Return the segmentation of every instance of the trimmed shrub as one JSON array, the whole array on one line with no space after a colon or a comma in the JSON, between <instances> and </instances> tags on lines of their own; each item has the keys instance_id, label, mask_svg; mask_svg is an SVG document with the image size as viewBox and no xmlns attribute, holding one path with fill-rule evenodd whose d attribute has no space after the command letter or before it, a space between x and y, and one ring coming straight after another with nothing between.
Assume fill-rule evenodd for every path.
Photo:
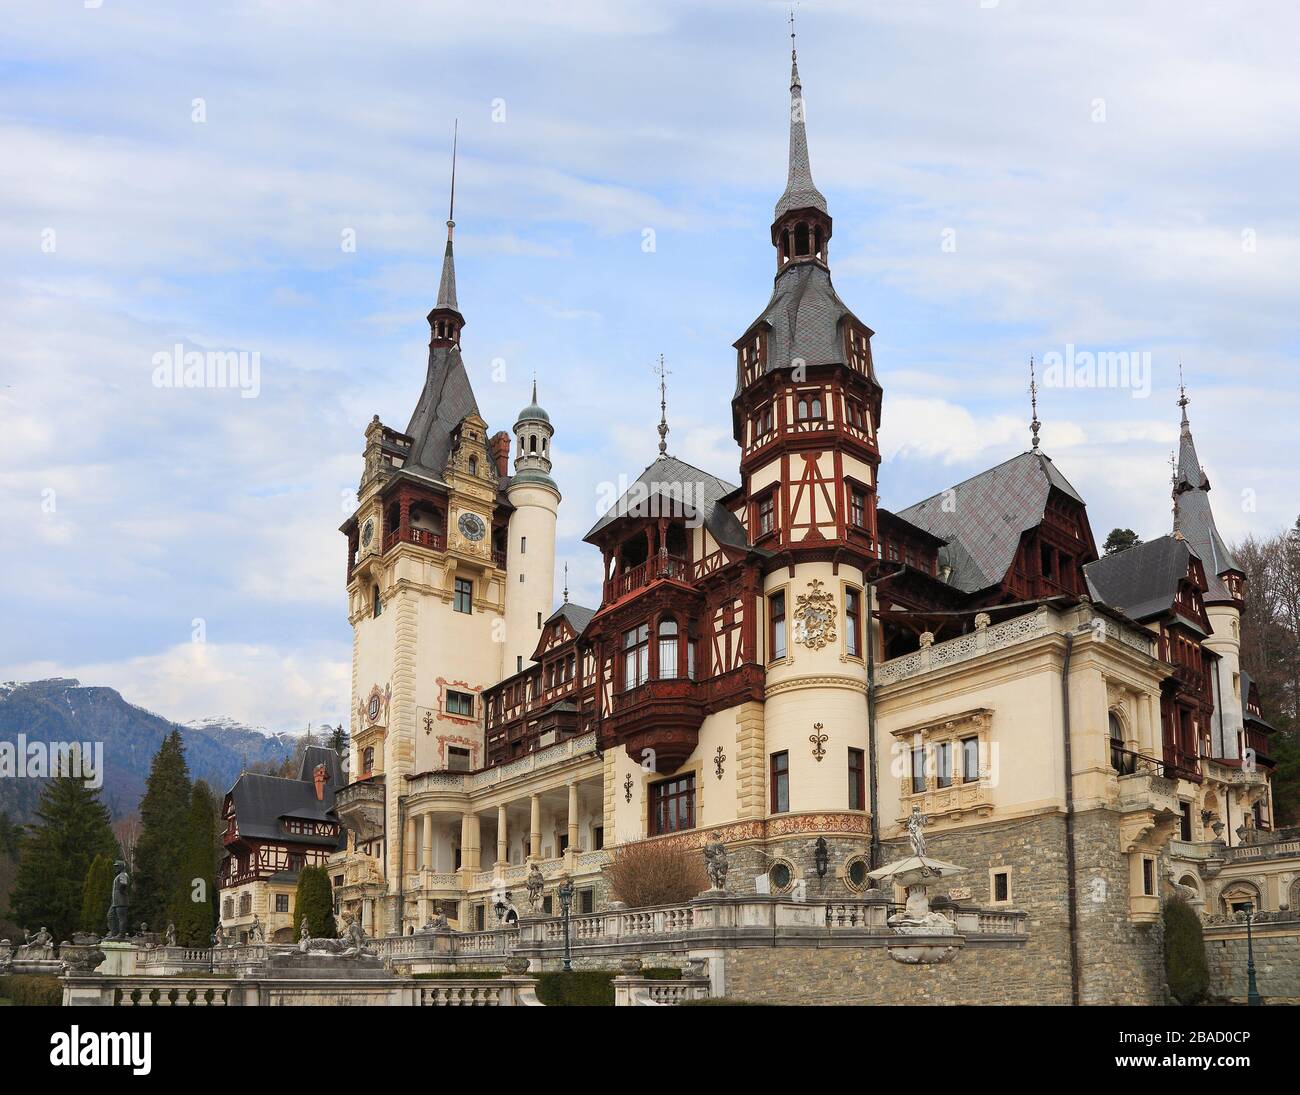
<instances>
[{"instance_id":1,"label":"trimmed shrub","mask_svg":"<svg viewBox=\"0 0 1300 1095\"><path fill-rule=\"evenodd\" d=\"M292 913L295 941L300 941L302 917L307 917L312 938L336 938L337 932L333 909L332 885L328 871L322 867L303 867L300 872Z\"/></svg>"},{"instance_id":2,"label":"trimmed shrub","mask_svg":"<svg viewBox=\"0 0 1300 1095\"><path fill-rule=\"evenodd\" d=\"M614 1006L615 996L612 980L616 974L611 971L559 971L539 974L536 993L538 1000L546 1006Z\"/></svg>"},{"instance_id":3,"label":"trimmed shrub","mask_svg":"<svg viewBox=\"0 0 1300 1095\"><path fill-rule=\"evenodd\" d=\"M1202 926L1196 912L1181 898L1171 898L1165 902L1163 913L1165 966L1168 986L1175 1000L1182 1005L1194 1005L1205 998L1209 988L1209 975Z\"/></svg>"},{"instance_id":4,"label":"trimmed shrub","mask_svg":"<svg viewBox=\"0 0 1300 1095\"><path fill-rule=\"evenodd\" d=\"M623 845L616 850L611 861L602 869L610 889L610 897L633 908L686 902L708 888L709 882L700 851L660 841L649 841Z\"/></svg>"},{"instance_id":5,"label":"trimmed shrub","mask_svg":"<svg viewBox=\"0 0 1300 1095\"><path fill-rule=\"evenodd\" d=\"M655 968L646 968L641 971L641 976L655 980L680 980L683 974L681 969L674 967L657 967Z\"/></svg>"},{"instance_id":6,"label":"trimmed shrub","mask_svg":"<svg viewBox=\"0 0 1300 1095\"><path fill-rule=\"evenodd\" d=\"M62 1006L62 987L58 978L54 976L30 975L14 974L0 977L0 997L7 998L16 1006Z\"/></svg>"}]
</instances>

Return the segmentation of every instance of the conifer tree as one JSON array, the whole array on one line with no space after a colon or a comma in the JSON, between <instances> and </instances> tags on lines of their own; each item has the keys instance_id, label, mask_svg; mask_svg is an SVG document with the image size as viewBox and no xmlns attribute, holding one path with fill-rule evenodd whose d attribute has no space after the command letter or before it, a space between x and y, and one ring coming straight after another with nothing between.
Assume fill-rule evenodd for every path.
<instances>
[{"instance_id":1,"label":"conifer tree","mask_svg":"<svg viewBox=\"0 0 1300 1095\"><path fill-rule=\"evenodd\" d=\"M208 945L215 923L216 897L216 860L214 838L217 815L217 803L206 781L200 780L193 785L190 810L185 829L180 878L172 901L171 918L176 928L178 942L181 946L200 947Z\"/></svg>"},{"instance_id":2,"label":"conifer tree","mask_svg":"<svg viewBox=\"0 0 1300 1095\"><path fill-rule=\"evenodd\" d=\"M99 798L99 789L88 787L80 777L68 776L51 779L44 788L36 812L37 821L30 826L20 846L20 861L11 898L12 913L19 924L30 931L45 925L58 942L68 939L81 922L86 877L95 856L116 857L118 847L110 827L110 814ZM95 930L103 932L107 926L101 923Z\"/></svg>"},{"instance_id":3,"label":"conifer tree","mask_svg":"<svg viewBox=\"0 0 1300 1095\"><path fill-rule=\"evenodd\" d=\"M305 867L301 870L293 908L294 930L294 940L300 939L300 929L303 916L307 918L311 935L315 938L333 938L337 935L333 911L332 885L327 870L322 867Z\"/></svg>"},{"instance_id":4,"label":"conifer tree","mask_svg":"<svg viewBox=\"0 0 1300 1095\"><path fill-rule=\"evenodd\" d=\"M133 925L144 921L155 933L163 930L183 874L184 838L189 819L192 793L180 732L174 729L163 741L153 760L140 806L141 829L135 852L135 872L132 888L130 919Z\"/></svg>"},{"instance_id":5,"label":"conifer tree","mask_svg":"<svg viewBox=\"0 0 1300 1095\"><path fill-rule=\"evenodd\" d=\"M102 936L106 930L108 910L110 906L113 875L111 858L102 854L95 856L87 872L83 888L80 926L82 931Z\"/></svg>"}]
</instances>

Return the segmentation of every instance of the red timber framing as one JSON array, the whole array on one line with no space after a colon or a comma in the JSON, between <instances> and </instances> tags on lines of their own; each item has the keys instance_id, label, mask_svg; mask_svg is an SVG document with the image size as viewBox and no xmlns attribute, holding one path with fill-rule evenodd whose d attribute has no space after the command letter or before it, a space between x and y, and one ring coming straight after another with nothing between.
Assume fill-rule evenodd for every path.
<instances>
[{"instance_id":1,"label":"red timber framing","mask_svg":"<svg viewBox=\"0 0 1300 1095\"><path fill-rule=\"evenodd\" d=\"M533 656L535 664L483 692L487 767L495 767L541 748L544 739L550 744L587 732L594 721L597 695L596 663L589 641L575 633L567 618L560 616L547 623Z\"/></svg>"}]
</instances>

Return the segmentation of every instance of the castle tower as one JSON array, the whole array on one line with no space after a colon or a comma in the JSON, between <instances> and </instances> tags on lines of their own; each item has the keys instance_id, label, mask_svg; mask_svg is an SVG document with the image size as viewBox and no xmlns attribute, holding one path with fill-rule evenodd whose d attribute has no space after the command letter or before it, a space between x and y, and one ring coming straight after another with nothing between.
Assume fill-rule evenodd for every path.
<instances>
[{"instance_id":1,"label":"castle tower","mask_svg":"<svg viewBox=\"0 0 1300 1095\"><path fill-rule=\"evenodd\" d=\"M793 801L777 806L790 810L848 808L851 795L844 769L868 748L865 651L868 623L866 583L877 567L876 473L880 458L876 438L882 394L871 364L870 331L843 303L832 286L828 253L833 218L812 177L797 53L792 49L788 182L775 207L770 239L777 253L773 292L767 307L737 342L737 386L733 404L733 433L741 449L741 473L749 511L748 533L753 546L771 553L763 582L764 610L759 621L766 685L764 752L789 768L788 784Z\"/></svg>"},{"instance_id":2,"label":"castle tower","mask_svg":"<svg viewBox=\"0 0 1300 1095\"><path fill-rule=\"evenodd\" d=\"M1215 706L1210 735L1214 756L1240 760L1243 734L1243 689L1240 662L1240 632L1245 593L1245 574L1218 532L1209 501L1210 482L1198 460L1187 414L1188 397L1184 386L1180 383L1181 422L1179 452L1173 480L1174 534L1184 540L1201 561L1209 588L1203 597L1212 632L1203 644L1220 657L1211 672Z\"/></svg>"},{"instance_id":3,"label":"castle tower","mask_svg":"<svg viewBox=\"0 0 1300 1095\"><path fill-rule=\"evenodd\" d=\"M514 471L507 488L507 499L514 508L509 518L505 628L504 675L509 675L530 664L541 635L542 623L552 614L557 508L562 496L551 475L551 442L554 431L547 412L539 405L535 380L530 404L521 411L513 428L516 441Z\"/></svg>"}]
</instances>

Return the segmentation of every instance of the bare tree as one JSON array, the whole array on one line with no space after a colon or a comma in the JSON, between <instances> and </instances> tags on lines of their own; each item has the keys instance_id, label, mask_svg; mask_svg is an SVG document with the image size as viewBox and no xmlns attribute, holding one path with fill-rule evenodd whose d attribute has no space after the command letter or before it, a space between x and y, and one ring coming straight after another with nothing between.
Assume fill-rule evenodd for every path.
<instances>
[{"instance_id":1,"label":"bare tree","mask_svg":"<svg viewBox=\"0 0 1300 1095\"><path fill-rule=\"evenodd\" d=\"M138 814L131 814L120 818L113 822L111 828L117 840L128 871L134 872L134 858L135 850L141 830L141 820Z\"/></svg>"}]
</instances>

